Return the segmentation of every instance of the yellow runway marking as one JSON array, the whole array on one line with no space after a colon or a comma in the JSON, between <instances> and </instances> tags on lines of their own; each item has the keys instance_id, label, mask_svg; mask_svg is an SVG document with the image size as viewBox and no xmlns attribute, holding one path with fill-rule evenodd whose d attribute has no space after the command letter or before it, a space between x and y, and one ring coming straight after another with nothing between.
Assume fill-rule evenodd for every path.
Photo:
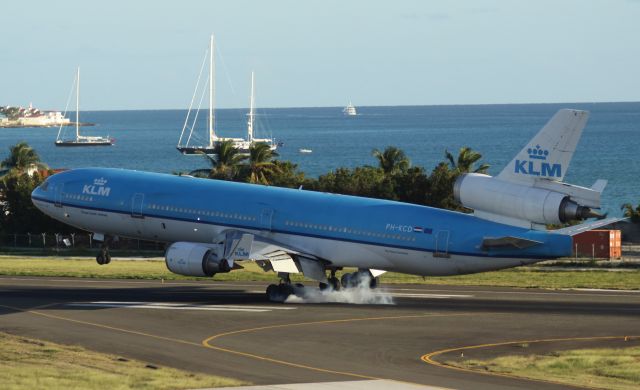
<instances>
[{"instance_id":1,"label":"yellow runway marking","mask_svg":"<svg viewBox=\"0 0 640 390\"><path fill-rule=\"evenodd\" d=\"M306 365L249 353L234 350L217 346L210 344L214 341L226 336L256 332L281 328L318 325L345 323L364 321L374 321L404 319L435 317L442 317L463 316L474 315L471 313L461 313L457 314L427 314L396 316L355 318L347 319L328 320L283 324L273 325L244 329L216 334L202 341L204 347L254 359L292 367L300 368L318 372L334 374L364 379L379 380L393 380L388 378L382 378L366 375L348 372L339 371ZM415 383L394 380L393 381L415 384Z\"/></svg>"},{"instance_id":2,"label":"yellow runway marking","mask_svg":"<svg viewBox=\"0 0 640 390\"><path fill-rule=\"evenodd\" d=\"M125 329L102 324L65 317L41 312L35 310L60 304L61 303L54 303L52 304L44 305L29 309L24 309L16 307L4 305L0 305L0 307L4 307L13 310L25 313L28 313L54 319L56 319L101 328L131 334L153 338L168 341L199 347L201 347L201 344L194 342L151 334L138 331Z\"/></svg>"},{"instance_id":3,"label":"yellow runway marking","mask_svg":"<svg viewBox=\"0 0 640 390\"><path fill-rule=\"evenodd\" d=\"M398 320L405 319L462 316L474 315L474 313L444 314L424 314L397 316L357 318L316 321L273 325L239 330L221 333L210 337L202 341L202 343L196 343L184 340L167 337L96 323L40 312L34 310L57 305L62 303L54 303L27 309L4 305L0 306L20 312L32 314L54 319L130 334L199 347L215 350L249 358L318 372L340 375L363 379L380 380L384 379L399 382L414 384L415 383L371 376L354 373L326 369L270 358L268 357L211 345L210 342L225 336L288 327L344 323L363 321Z\"/></svg>"},{"instance_id":4,"label":"yellow runway marking","mask_svg":"<svg viewBox=\"0 0 640 390\"><path fill-rule=\"evenodd\" d=\"M571 386L562 382L549 380L529 378L510 374L500 373L496 373L448 365L434 360L436 356L448 353L476 349L489 348L509 345L522 344L547 343L570 341L587 341L610 340L624 339L625 341L640 338L640 336L635 335L633 336L604 336L588 337L566 338L556 338L532 340L509 341L505 342L484 344L445 349L428 353L422 356L421 360L428 364L440 367L464 372L515 379L524 380ZM575 387L585 387L583 386L572 386Z\"/></svg>"},{"instance_id":5,"label":"yellow runway marking","mask_svg":"<svg viewBox=\"0 0 640 390\"><path fill-rule=\"evenodd\" d=\"M376 380L389 380L402 383L421 385L417 383L387 378L382 378L361 374L327 369L291 362L217 346L210 344L215 340L227 336L268 330L280 328L332 324L369 321L398 320L420 318L451 317L477 315L476 313L440 314L434 313L394 316L354 318L316 321L273 325L244 329L217 334L207 338L199 343L132 330L86 321L70 318L52 314L36 311L48 307L59 305L62 303L52 303L31 308L22 308L0 304L0 306L23 313L28 313L48 318L60 320L119 332L198 347L203 347L209 349L281 365L309 370L317 372L346 376L354 378ZM502 313L486 313L494 315Z\"/></svg>"}]
</instances>

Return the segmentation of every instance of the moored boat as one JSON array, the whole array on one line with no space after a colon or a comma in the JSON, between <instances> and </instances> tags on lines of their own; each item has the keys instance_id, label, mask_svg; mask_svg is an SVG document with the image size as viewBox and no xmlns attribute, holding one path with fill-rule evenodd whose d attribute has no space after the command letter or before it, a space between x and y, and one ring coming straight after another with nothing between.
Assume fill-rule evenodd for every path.
<instances>
[{"instance_id":1,"label":"moored boat","mask_svg":"<svg viewBox=\"0 0 640 390\"><path fill-rule=\"evenodd\" d=\"M63 125L61 124L56 138L55 145L67 147L72 146L111 146L115 143L115 139L108 136L107 137L99 136L85 136L80 134L79 106L80 94L80 68L78 67L75 81L76 87L76 103L75 138L63 138Z\"/></svg>"}]
</instances>

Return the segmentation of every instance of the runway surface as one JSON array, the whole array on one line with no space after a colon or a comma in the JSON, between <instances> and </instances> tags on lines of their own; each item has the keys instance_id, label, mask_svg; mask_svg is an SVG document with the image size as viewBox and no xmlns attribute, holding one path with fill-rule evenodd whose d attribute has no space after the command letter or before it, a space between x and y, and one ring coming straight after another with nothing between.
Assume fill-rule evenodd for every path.
<instances>
[{"instance_id":1,"label":"runway surface","mask_svg":"<svg viewBox=\"0 0 640 390\"><path fill-rule=\"evenodd\" d=\"M553 383L526 380L451 369L443 366L446 361L587 347L638 345L640 332L640 291L553 291L549 290L415 285L383 285L377 296L358 296L351 300L384 302L392 299L393 304L302 303L277 304L265 300L265 282L177 282L19 277L0 277L0 331L68 344L82 345L90 349L182 369L237 378L261 385L321 382L386 380L456 389L505 389L509 388L556 389L568 387ZM324 300L315 296L313 302Z\"/></svg>"}]
</instances>

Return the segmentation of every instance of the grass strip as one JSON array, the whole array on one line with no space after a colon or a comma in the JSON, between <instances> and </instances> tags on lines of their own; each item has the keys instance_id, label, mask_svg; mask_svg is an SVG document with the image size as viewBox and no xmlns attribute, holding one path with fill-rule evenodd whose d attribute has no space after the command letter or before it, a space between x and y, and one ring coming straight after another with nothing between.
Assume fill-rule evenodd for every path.
<instances>
[{"instance_id":1,"label":"grass strip","mask_svg":"<svg viewBox=\"0 0 640 390\"><path fill-rule=\"evenodd\" d=\"M607 270L581 270L569 269L561 271L549 271L542 267L524 267L506 270L467 275L440 277L422 277L390 272L382 275L381 282L395 284L416 284L490 286L557 289L564 288L634 289L640 289L640 270L611 271ZM161 260L114 260L108 265L99 266L92 258L33 257L15 256L0 256L0 275L11 276L44 276L98 278L163 280L210 280L210 278L196 278L172 274ZM275 281L278 277L272 272L265 272L253 262L243 262L244 269L214 275L214 281ZM300 274L291 276L293 281L301 281L305 279Z\"/></svg>"},{"instance_id":2,"label":"grass strip","mask_svg":"<svg viewBox=\"0 0 640 390\"><path fill-rule=\"evenodd\" d=\"M51 390L66 389L178 389L235 386L246 384L237 380L221 377L184 371L160 366L147 367L147 363L122 358L112 355L93 352L77 346L68 346L0 332L0 360L2 368L0 372L0 381L2 389L47 389Z\"/></svg>"},{"instance_id":3,"label":"grass strip","mask_svg":"<svg viewBox=\"0 0 640 390\"><path fill-rule=\"evenodd\" d=\"M584 349L561 351L543 355L509 356L500 357L489 360L468 360L460 362L446 361L448 365L481 371L512 375L520 377L560 382L569 385L585 387L623 390L640 389L640 346L617 349Z\"/></svg>"}]
</instances>

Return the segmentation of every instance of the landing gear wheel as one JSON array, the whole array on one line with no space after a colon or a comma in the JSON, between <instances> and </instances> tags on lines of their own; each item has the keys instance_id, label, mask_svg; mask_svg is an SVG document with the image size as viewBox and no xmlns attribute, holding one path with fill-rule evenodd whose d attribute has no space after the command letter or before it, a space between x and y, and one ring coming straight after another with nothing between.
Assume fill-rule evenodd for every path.
<instances>
[{"instance_id":1,"label":"landing gear wheel","mask_svg":"<svg viewBox=\"0 0 640 390\"><path fill-rule=\"evenodd\" d=\"M324 283L320 282L322 283L319 283L319 289L322 291L327 290L329 288L329 284Z\"/></svg>"},{"instance_id":2,"label":"landing gear wheel","mask_svg":"<svg viewBox=\"0 0 640 390\"><path fill-rule=\"evenodd\" d=\"M340 285L341 283L342 288L349 288L353 287L352 283L353 277L353 273L345 273L347 274L343 274L340 280Z\"/></svg>"},{"instance_id":3,"label":"landing gear wheel","mask_svg":"<svg viewBox=\"0 0 640 390\"><path fill-rule=\"evenodd\" d=\"M362 286L368 283L369 288L373 289L377 287L378 279L373 277L369 271L365 270L361 270L356 272L344 274L341 279L341 284L343 288L354 288Z\"/></svg>"},{"instance_id":4,"label":"landing gear wheel","mask_svg":"<svg viewBox=\"0 0 640 390\"><path fill-rule=\"evenodd\" d=\"M276 302L285 302L287 298L291 295L295 295L294 287L290 284L283 283L278 285L273 284L269 285L266 291L267 298L271 301Z\"/></svg>"},{"instance_id":5,"label":"landing gear wheel","mask_svg":"<svg viewBox=\"0 0 640 390\"><path fill-rule=\"evenodd\" d=\"M266 292L267 298L270 300L274 300L274 298L277 292L278 288L278 286L274 284L271 284L267 287Z\"/></svg>"},{"instance_id":6,"label":"landing gear wheel","mask_svg":"<svg viewBox=\"0 0 640 390\"><path fill-rule=\"evenodd\" d=\"M105 236L105 240L101 246L100 250L96 257L96 260L99 265L109 264L111 261L111 257L109 251L109 243L111 239L106 237Z\"/></svg>"},{"instance_id":7,"label":"landing gear wheel","mask_svg":"<svg viewBox=\"0 0 640 390\"><path fill-rule=\"evenodd\" d=\"M340 289L340 282L337 277L333 276L329 278L328 279L329 285L330 285L332 289L337 291L338 290Z\"/></svg>"}]
</instances>

